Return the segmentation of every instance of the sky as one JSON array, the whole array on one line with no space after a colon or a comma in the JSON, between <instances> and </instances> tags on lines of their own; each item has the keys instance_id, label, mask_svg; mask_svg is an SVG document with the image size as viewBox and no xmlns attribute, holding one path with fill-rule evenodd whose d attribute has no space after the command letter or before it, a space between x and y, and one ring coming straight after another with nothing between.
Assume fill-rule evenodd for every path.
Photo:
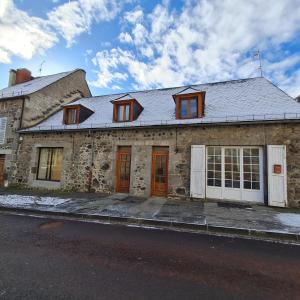
<instances>
[{"instance_id":1,"label":"sky","mask_svg":"<svg viewBox=\"0 0 300 300\"><path fill-rule=\"evenodd\" d=\"M7 86L9 69L26 67L32 71L33 76L41 76L81 68L87 72L87 80L94 95L204 83L260 76L259 49L263 75L293 97L300 95L300 0L274 0L270 1L254 0L168 0L121 0L0 0L0 89Z\"/></svg>"}]
</instances>

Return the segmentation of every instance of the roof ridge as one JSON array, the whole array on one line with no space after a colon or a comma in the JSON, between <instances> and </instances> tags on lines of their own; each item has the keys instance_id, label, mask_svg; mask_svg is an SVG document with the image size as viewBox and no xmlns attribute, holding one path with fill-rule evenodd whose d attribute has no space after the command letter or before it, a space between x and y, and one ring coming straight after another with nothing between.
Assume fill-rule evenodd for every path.
<instances>
[{"instance_id":1,"label":"roof ridge","mask_svg":"<svg viewBox=\"0 0 300 300\"><path fill-rule=\"evenodd\" d=\"M266 79L265 77L257 76L258 77L253 77L238 79L223 81L207 83L203 83L188 85L177 86L165 88L160 88L143 90L131 91L126 91L122 93L117 93L98 95L86 98L81 98L83 99L102 98L100 97L114 96L130 94L137 93L142 93L154 91L161 91L166 90L184 88L191 88L196 87L200 85L213 85L229 83L234 83L246 81L256 79L262 78Z\"/></svg>"}]
</instances>

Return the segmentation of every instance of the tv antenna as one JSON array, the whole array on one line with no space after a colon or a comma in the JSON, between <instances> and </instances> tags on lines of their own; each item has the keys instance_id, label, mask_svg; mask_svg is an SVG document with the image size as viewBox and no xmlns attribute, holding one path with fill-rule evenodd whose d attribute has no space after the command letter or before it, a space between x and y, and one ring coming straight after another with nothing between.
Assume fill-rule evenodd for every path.
<instances>
[{"instance_id":1,"label":"tv antenna","mask_svg":"<svg viewBox=\"0 0 300 300\"><path fill-rule=\"evenodd\" d=\"M261 53L259 49L257 50L256 50L253 57L258 59L259 63L259 65L258 69L260 73L260 76L263 77L262 63L261 58Z\"/></svg>"},{"instance_id":2,"label":"tv antenna","mask_svg":"<svg viewBox=\"0 0 300 300\"><path fill-rule=\"evenodd\" d=\"M45 63L45 61L44 59L40 65L39 70L39 75L41 76L43 64Z\"/></svg>"}]
</instances>

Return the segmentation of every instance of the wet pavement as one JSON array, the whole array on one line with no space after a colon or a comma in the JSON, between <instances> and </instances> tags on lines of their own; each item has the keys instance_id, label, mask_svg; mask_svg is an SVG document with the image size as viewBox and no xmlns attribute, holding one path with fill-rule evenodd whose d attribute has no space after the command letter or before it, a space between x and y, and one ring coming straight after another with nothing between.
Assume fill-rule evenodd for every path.
<instances>
[{"instance_id":1,"label":"wet pavement","mask_svg":"<svg viewBox=\"0 0 300 300\"><path fill-rule=\"evenodd\" d=\"M141 219L167 221L190 224L194 224L216 226L230 228L248 229L269 232L289 233L300 234L300 211L291 211L284 209L275 209L270 207L248 204L221 202L213 201L209 202L185 200L170 199L159 197L142 198L130 196L126 194L90 194L86 193L66 194L62 196L40 195L24 195L10 194L3 192L0 195L0 207L8 207L30 209L47 212L54 212L75 214L79 216L101 216L122 217L136 219Z\"/></svg>"},{"instance_id":2,"label":"wet pavement","mask_svg":"<svg viewBox=\"0 0 300 300\"><path fill-rule=\"evenodd\" d=\"M117 225L108 225L53 219L6 215L2 213L0 219L0 299L28 299L32 300L55 299L119 299L165 299L265 299L299 299L300 289L300 261L299 246L243 239L212 236L207 235L129 227Z\"/></svg>"}]
</instances>

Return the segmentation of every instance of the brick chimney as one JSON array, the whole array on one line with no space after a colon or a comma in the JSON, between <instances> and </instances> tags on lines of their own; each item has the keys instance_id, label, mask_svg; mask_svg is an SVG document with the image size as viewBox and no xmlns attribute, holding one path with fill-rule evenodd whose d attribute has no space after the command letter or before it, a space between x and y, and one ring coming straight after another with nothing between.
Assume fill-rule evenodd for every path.
<instances>
[{"instance_id":1,"label":"brick chimney","mask_svg":"<svg viewBox=\"0 0 300 300\"><path fill-rule=\"evenodd\" d=\"M11 69L9 75L9 84L7 85L12 86L21 83L29 81L33 79L32 75L31 77L31 73L28 69L24 68L20 68L22 69L16 69L18 70Z\"/></svg>"}]
</instances>

